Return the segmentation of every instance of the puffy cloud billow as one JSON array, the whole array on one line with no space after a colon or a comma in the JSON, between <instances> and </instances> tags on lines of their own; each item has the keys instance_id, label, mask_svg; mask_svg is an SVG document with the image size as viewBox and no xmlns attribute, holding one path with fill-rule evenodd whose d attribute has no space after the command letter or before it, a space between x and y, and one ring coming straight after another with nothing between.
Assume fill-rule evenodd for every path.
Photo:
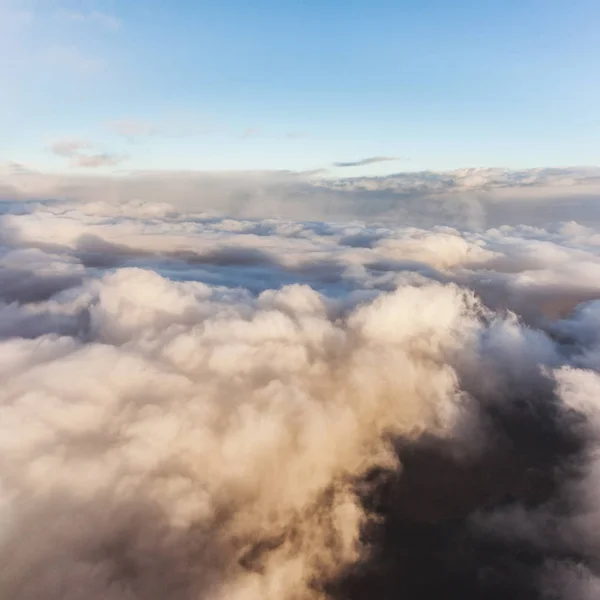
<instances>
[{"instance_id":1,"label":"puffy cloud billow","mask_svg":"<svg viewBox=\"0 0 600 600\"><path fill-rule=\"evenodd\" d=\"M2 598L24 600L289 600L397 598L525 599L589 600L598 596L600 573L600 233L576 221L547 225L505 225L494 228L418 227L401 219L309 221L218 215L160 201L119 201L90 197L86 201L6 202L0 212L0 587Z\"/></svg>"}]
</instances>

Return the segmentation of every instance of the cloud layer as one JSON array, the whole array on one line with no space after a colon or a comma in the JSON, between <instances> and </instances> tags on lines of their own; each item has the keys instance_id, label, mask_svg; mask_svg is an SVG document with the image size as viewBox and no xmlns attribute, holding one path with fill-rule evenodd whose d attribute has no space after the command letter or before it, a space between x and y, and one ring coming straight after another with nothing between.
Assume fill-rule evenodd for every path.
<instances>
[{"instance_id":1,"label":"cloud layer","mask_svg":"<svg viewBox=\"0 0 600 600\"><path fill-rule=\"evenodd\" d=\"M426 599L439 597L591 600L599 585L598 478L600 359L600 234L584 222L460 229L446 225L416 227L399 219L376 222L251 218L247 213L286 204L291 196L271 197L273 189L338 193L340 205L374 183L369 179L314 182L296 174L247 175L234 183L219 216L209 197L225 188L221 178L190 206L199 179L189 175L193 184L173 201L122 199L123 190L161 188L165 180L151 174L121 181L116 199L99 184L49 178L12 166L5 177L22 196L0 203L0 340L2 387L0 391L0 587L7 598L60 600L261 599L404 597ZM537 190L568 178L570 193L596 176L586 171L515 174L497 172L407 175L377 180L377 190L391 185L396 203L420 181L431 200L459 186L461 190ZM46 186L73 200L32 201ZM349 209L360 215L372 197L365 193ZM252 198L235 196L253 188Z\"/></svg>"},{"instance_id":2,"label":"cloud layer","mask_svg":"<svg viewBox=\"0 0 600 600\"><path fill-rule=\"evenodd\" d=\"M477 229L510 225L544 226L549 223L573 220L592 225L600 225L600 170L596 168L540 169L517 171L497 169L465 169L449 172L406 172L384 177L327 178L325 171L303 173L283 171L261 172L133 172L110 176L55 176L6 165L0 171L0 200L20 200L54 198L77 201L162 202L166 199L179 210L191 212L208 212L246 218L276 217L285 219L358 220L372 223L381 222L428 228L440 224L463 228Z\"/></svg>"}]
</instances>

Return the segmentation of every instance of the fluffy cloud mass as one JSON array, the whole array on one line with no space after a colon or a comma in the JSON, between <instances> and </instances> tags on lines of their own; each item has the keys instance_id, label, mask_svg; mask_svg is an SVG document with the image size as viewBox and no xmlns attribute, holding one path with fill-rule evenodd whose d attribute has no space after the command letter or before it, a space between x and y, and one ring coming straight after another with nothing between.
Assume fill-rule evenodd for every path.
<instances>
[{"instance_id":1,"label":"fluffy cloud mass","mask_svg":"<svg viewBox=\"0 0 600 600\"><path fill-rule=\"evenodd\" d=\"M593 214L581 189L593 189L593 172L407 174L390 179L313 182L293 174L267 174L230 181L219 215L213 196L225 190L224 179L204 177L203 196L193 197L185 174L174 197L136 199L132 191L151 190L152 174L119 181L117 189L77 180L52 179L12 166L0 211L0 331L2 387L0 391L0 588L6 598L62 600L184 600L209 597L218 600L364 599L373 597L591 600L600 589L599 480L600 418L600 235L589 221L488 226L488 215L516 199L503 197L502 190L523 190L523 203L562 202L542 191L547 182L582 199L579 214ZM305 191L307 204L328 196L335 219L272 218L273 213L294 214ZM493 194L475 207L448 190ZM419 209L413 191L423 185L431 207ZM372 185L387 209L370 208ZM37 201L52 186L62 201ZM427 219L446 214L446 225L432 226ZM166 180L157 176L154 192L158 197Z\"/></svg>"}]
</instances>

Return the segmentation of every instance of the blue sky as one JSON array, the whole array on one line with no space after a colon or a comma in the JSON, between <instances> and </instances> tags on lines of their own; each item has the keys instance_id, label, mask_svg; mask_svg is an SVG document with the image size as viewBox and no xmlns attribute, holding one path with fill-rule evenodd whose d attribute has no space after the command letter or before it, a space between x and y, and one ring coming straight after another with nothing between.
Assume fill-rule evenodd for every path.
<instances>
[{"instance_id":1,"label":"blue sky","mask_svg":"<svg viewBox=\"0 0 600 600\"><path fill-rule=\"evenodd\" d=\"M311 170L376 157L400 159L332 169L332 173L347 175L478 166L523 167L600 164L600 35L600 4L595 0L487 0L371 0L279 0L147 1L115 0L0 0L0 73L3 91L0 95L0 159L46 170L100 172L139 169L189 169L212 170L265 169Z\"/></svg>"}]
</instances>

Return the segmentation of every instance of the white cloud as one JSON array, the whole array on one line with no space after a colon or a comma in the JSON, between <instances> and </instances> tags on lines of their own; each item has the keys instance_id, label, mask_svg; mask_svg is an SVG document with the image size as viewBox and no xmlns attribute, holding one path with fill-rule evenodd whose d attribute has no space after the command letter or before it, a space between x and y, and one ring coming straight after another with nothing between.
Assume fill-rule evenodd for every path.
<instances>
[{"instance_id":1,"label":"white cloud","mask_svg":"<svg viewBox=\"0 0 600 600\"><path fill-rule=\"evenodd\" d=\"M87 600L176 600L209 595L216 599L322 598L322 586L330 584L333 598L360 598L382 584L399 596L408 588L421 598L440 597L436 581L447 594L471 589L480 598L504 589L508 598L552 588L564 598L594 598L600 555L597 450L600 437L600 412L595 399L600 388L600 233L575 223L544 227L520 226L462 232L447 226L414 227L402 222L310 221L232 216L222 194L227 189L233 199L253 188L262 211L289 202L289 197L259 191L328 188L297 173L228 174L228 187L216 174L172 174L179 187L192 183L184 194L214 196L213 215L203 212L212 200L202 196L193 213L174 202L164 174L148 173L113 197L121 178L51 178L9 165L2 177L36 202L3 203L0 218L0 481L0 586L7 597ZM481 174L462 183L462 190L512 183L540 176ZM399 183L460 181L463 174L395 175ZM364 524L389 529L371 540L377 552L367 552ZM584 182L596 175L562 171L551 178ZM82 147L66 139L58 151L78 158ZM44 189L73 199L40 202Z\"/></svg>"}]
</instances>

